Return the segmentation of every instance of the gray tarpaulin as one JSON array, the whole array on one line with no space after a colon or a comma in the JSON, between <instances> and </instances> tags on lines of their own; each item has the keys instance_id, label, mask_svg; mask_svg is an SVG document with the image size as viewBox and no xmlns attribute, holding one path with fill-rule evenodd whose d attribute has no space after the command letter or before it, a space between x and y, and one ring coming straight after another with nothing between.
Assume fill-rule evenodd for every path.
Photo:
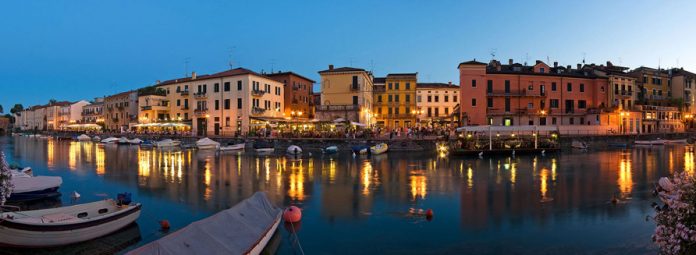
<instances>
[{"instance_id":1,"label":"gray tarpaulin","mask_svg":"<svg viewBox=\"0 0 696 255\"><path fill-rule=\"evenodd\" d=\"M187 226L158 240L145 245L128 253L129 254L183 254L187 255L194 254L244 254L250 251L273 225L280 216L282 210L272 205L264 192L256 192L253 196L243 201L231 208L220 212L207 218L194 222Z\"/></svg>"}]
</instances>

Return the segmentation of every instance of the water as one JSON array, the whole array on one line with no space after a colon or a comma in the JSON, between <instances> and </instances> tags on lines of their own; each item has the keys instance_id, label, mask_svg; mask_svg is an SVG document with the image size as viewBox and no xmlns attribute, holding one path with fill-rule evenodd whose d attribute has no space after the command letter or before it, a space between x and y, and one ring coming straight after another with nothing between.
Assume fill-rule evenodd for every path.
<instances>
[{"instance_id":1,"label":"water","mask_svg":"<svg viewBox=\"0 0 696 255\"><path fill-rule=\"evenodd\" d=\"M571 151L550 155L486 158L439 157L433 153L400 153L354 158L346 152L330 157L319 153L296 160L283 156L257 156L249 154L216 154L212 152L143 150L135 147L47 140L19 137L0 138L0 145L11 161L32 167L36 175L56 175L64 177L61 201L45 202L33 207L71 205L71 191L82 193L79 202L96 201L126 191L133 193L134 200L144 204L142 215L137 224L113 236L62 249L57 253L82 253L86 254L124 252L166 235L159 231L158 220L167 219L175 230L231 206L258 191L266 191L273 202L284 205L296 204L304 209L298 235L303 250L308 254L440 254L444 253L495 254L585 254L589 253L630 254L655 253L656 249L649 240L655 225L645 217L654 213L649 205L656 200L651 194L651 188L659 177L668 175L673 171L694 171L693 153L685 146L675 146L582 152ZM299 248L285 228L280 228L276 250L277 254L298 254ZM434 216L431 221L407 213L411 210L433 208ZM612 197L620 199L617 205L611 204ZM16 250L5 250L4 253L23 253Z\"/></svg>"}]
</instances>

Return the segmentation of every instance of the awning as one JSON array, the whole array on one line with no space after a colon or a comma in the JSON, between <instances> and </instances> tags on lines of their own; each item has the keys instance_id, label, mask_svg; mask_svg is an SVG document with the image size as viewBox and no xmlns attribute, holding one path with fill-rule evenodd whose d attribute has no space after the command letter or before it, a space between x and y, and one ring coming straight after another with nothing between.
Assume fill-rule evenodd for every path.
<instances>
[{"instance_id":1,"label":"awning","mask_svg":"<svg viewBox=\"0 0 696 255\"><path fill-rule=\"evenodd\" d=\"M138 124L132 125L135 127L190 127L190 125L182 123L145 123L143 124Z\"/></svg>"},{"instance_id":2,"label":"awning","mask_svg":"<svg viewBox=\"0 0 696 255\"><path fill-rule=\"evenodd\" d=\"M513 126L500 126L482 125L480 126L467 126L461 127L456 129L457 132L491 132L506 133L529 132L535 131L540 132L551 132L559 130L554 126L533 126L529 125Z\"/></svg>"},{"instance_id":3,"label":"awning","mask_svg":"<svg viewBox=\"0 0 696 255\"><path fill-rule=\"evenodd\" d=\"M352 122L349 124L362 127L368 126L365 124L356 122Z\"/></svg>"}]
</instances>

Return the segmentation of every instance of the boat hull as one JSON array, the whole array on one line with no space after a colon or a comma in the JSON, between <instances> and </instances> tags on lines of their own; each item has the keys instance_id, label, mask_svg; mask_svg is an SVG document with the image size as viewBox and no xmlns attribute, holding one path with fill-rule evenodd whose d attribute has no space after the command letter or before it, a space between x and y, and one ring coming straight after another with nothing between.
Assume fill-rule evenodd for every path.
<instances>
[{"instance_id":1,"label":"boat hull","mask_svg":"<svg viewBox=\"0 0 696 255\"><path fill-rule=\"evenodd\" d=\"M197 148L200 150L214 150L218 148L218 145L211 144L209 145L197 145Z\"/></svg>"},{"instance_id":2,"label":"boat hull","mask_svg":"<svg viewBox=\"0 0 696 255\"><path fill-rule=\"evenodd\" d=\"M259 241L258 244L251 249L248 254L253 255L259 255L264 249L273 236L276 231L279 224L281 220L281 214L279 213L276 218L275 222L273 224Z\"/></svg>"},{"instance_id":3,"label":"boat hull","mask_svg":"<svg viewBox=\"0 0 696 255\"><path fill-rule=\"evenodd\" d=\"M8 221L0 222L0 246L23 247L39 248L40 247L56 247L86 241L110 234L127 226L134 222L140 215L141 206L139 205L130 210L101 219L77 224L46 226L29 225Z\"/></svg>"},{"instance_id":4,"label":"boat hull","mask_svg":"<svg viewBox=\"0 0 696 255\"><path fill-rule=\"evenodd\" d=\"M245 149L245 145L243 142L242 144L238 144L227 146L221 146L219 150L222 151L236 151L243 150Z\"/></svg>"},{"instance_id":5,"label":"boat hull","mask_svg":"<svg viewBox=\"0 0 696 255\"><path fill-rule=\"evenodd\" d=\"M52 187L54 188L49 188L42 190L29 192L17 193L12 193L10 197L7 200L11 202L20 202L38 200L50 198L58 197L62 194L58 191L59 187Z\"/></svg>"}]
</instances>

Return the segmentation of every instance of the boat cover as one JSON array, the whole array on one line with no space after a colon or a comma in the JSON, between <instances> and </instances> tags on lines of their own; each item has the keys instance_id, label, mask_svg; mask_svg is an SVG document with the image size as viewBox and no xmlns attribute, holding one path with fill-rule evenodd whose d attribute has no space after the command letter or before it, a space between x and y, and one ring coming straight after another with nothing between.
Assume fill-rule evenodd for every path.
<instances>
[{"instance_id":1,"label":"boat cover","mask_svg":"<svg viewBox=\"0 0 696 255\"><path fill-rule=\"evenodd\" d=\"M127 141L131 144L139 144L143 142L144 141L138 138L134 138L134 139Z\"/></svg>"},{"instance_id":2,"label":"boat cover","mask_svg":"<svg viewBox=\"0 0 696 255\"><path fill-rule=\"evenodd\" d=\"M39 191L51 188L59 187L62 183L62 178L57 176L35 176L37 177L16 178L12 178L11 182L12 182L14 186L13 193L23 193L28 192Z\"/></svg>"},{"instance_id":3,"label":"boat cover","mask_svg":"<svg viewBox=\"0 0 696 255\"><path fill-rule=\"evenodd\" d=\"M243 201L231 208L218 213L202 220L194 222L183 228L158 240L152 242L130 252L127 254L169 254L173 255L180 254L184 255L195 254L245 254L251 251L280 216L282 210L271 204L264 192L256 192L253 196Z\"/></svg>"},{"instance_id":4,"label":"boat cover","mask_svg":"<svg viewBox=\"0 0 696 255\"><path fill-rule=\"evenodd\" d=\"M84 134L81 135L76 138L80 141L82 141L91 140L91 139L88 135Z\"/></svg>"},{"instance_id":5,"label":"boat cover","mask_svg":"<svg viewBox=\"0 0 696 255\"><path fill-rule=\"evenodd\" d=\"M206 146L213 145L218 146L221 144L213 140L206 137L201 139L196 142L196 146Z\"/></svg>"}]
</instances>

